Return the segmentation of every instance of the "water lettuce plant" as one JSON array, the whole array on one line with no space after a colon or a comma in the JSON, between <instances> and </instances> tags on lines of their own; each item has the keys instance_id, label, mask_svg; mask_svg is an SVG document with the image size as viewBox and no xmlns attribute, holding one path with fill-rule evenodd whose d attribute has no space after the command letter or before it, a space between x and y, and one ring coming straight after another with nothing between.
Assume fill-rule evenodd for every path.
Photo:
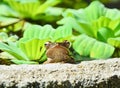
<instances>
[{"instance_id":1,"label":"water lettuce plant","mask_svg":"<svg viewBox=\"0 0 120 88\"><path fill-rule=\"evenodd\" d=\"M116 53L118 53L120 53L120 48L119 42L120 44L120 11L116 9L112 9L106 8L103 4L98 1L94 1L87 7L83 9L74 10L70 9L66 10L67 11L63 13L63 19L57 22L59 23L57 24L70 25L70 28L71 26L74 32L75 30L74 36L76 36L76 38L74 42L73 43L73 47L76 52L83 56L89 56L92 58L98 59L102 58L106 58L110 57ZM116 57L120 57L120 54L118 54L119 56ZM117 48L117 52L116 51Z\"/></svg>"},{"instance_id":2,"label":"water lettuce plant","mask_svg":"<svg viewBox=\"0 0 120 88\"><path fill-rule=\"evenodd\" d=\"M48 0L44 1L40 0L5 0L3 1L9 5L8 7L11 8L10 12L8 13L12 13L12 15L16 17L16 16L20 18L26 18L29 19L27 18L34 20L40 19L43 13L44 15L45 12L48 8L53 6L61 2L61 0ZM7 14L5 15L10 15L8 14ZM14 15L13 13L14 10Z\"/></svg>"},{"instance_id":3,"label":"water lettuce plant","mask_svg":"<svg viewBox=\"0 0 120 88\"><path fill-rule=\"evenodd\" d=\"M0 9L1 7L0 16L0 28L2 32L3 30L8 32L16 32L20 31L20 33L23 28L25 24L26 25L27 22L34 23L34 22L38 24L45 24L47 22L51 22L51 23L61 18L60 16L64 9L57 7L52 7L55 5L61 2L61 0L49 0L45 1L41 0L2 0L4 1L0 1ZM5 30L6 28L6 31Z\"/></svg>"},{"instance_id":4,"label":"water lettuce plant","mask_svg":"<svg viewBox=\"0 0 120 88\"><path fill-rule=\"evenodd\" d=\"M59 28L55 29L52 26L48 25L43 26L35 25L31 25L31 24L25 27L26 28L27 28L24 33L22 38L19 39L19 41L15 42L8 41L7 44L2 42L0 42L0 48L1 50L6 52L13 56L15 58L13 59L12 57L11 61L17 64L35 64L44 62L47 58L46 59L45 50L46 50L44 44L46 43L44 42L50 41L54 41L54 42L66 40L70 40L70 38L72 35L72 29L66 30L65 26L57 27Z\"/></svg>"}]
</instances>

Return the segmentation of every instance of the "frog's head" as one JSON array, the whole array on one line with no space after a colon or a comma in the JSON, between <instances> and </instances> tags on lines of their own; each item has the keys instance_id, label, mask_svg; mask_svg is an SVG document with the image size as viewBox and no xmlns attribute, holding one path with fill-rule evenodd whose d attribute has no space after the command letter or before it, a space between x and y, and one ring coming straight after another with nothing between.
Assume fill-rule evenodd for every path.
<instances>
[{"instance_id":1,"label":"frog's head","mask_svg":"<svg viewBox=\"0 0 120 88\"><path fill-rule=\"evenodd\" d=\"M57 43L60 45L64 47L69 48L70 46L70 42L66 40L62 42Z\"/></svg>"},{"instance_id":2,"label":"frog's head","mask_svg":"<svg viewBox=\"0 0 120 88\"><path fill-rule=\"evenodd\" d=\"M57 46L62 46L68 48L70 47L70 42L66 40L62 42L58 42L54 43L50 41L46 42L45 45L46 49L47 49Z\"/></svg>"}]
</instances>

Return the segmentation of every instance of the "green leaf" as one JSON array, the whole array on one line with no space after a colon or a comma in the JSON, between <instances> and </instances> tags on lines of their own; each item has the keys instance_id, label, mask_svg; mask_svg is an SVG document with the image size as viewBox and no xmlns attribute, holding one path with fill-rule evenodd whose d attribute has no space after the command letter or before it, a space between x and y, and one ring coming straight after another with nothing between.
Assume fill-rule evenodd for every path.
<instances>
[{"instance_id":1,"label":"green leaf","mask_svg":"<svg viewBox=\"0 0 120 88\"><path fill-rule=\"evenodd\" d=\"M38 15L44 13L47 8L51 6L53 6L59 3L60 2L62 1L60 0L56 0L58 1L54 0L48 0L44 1L44 4L42 1L36 0L31 0L25 1L21 0L23 1L17 0L4 0L17 12L18 12L21 18L30 18L34 20L39 19Z\"/></svg>"},{"instance_id":2,"label":"green leaf","mask_svg":"<svg viewBox=\"0 0 120 88\"><path fill-rule=\"evenodd\" d=\"M110 19L115 20L120 19L120 11L117 9L111 9L107 8L105 15L107 17Z\"/></svg>"},{"instance_id":3,"label":"green leaf","mask_svg":"<svg viewBox=\"0 0 120 88\"><path fill-rule=\"evenodd\" d=\"M93 58L106 58L110 57L113 53L114 51L114 47L111 46L111 45L101 42L98 41L90 37L87 37L89 36L82 34L84 35L81 35L78 37L77 38L73 44L73 46L74 50L80 54L81 55L85 56L89 56Z\"/></svg>"},{"instance_id":4,"label":"green leaf","mask_svg":"<svg viewBox=\"0 0 120 88\"><path fill-rule=\"evenodd\" d=\"M57 29L56 27L56 31L53 27L52 29L52 26L48 25L43 26L35 25L31 25L27 27L26 28L24 33L23 38L28 39L36 38L41 39L47 39L51 41L60 41L58 42L65 40L70 40L70 39L72 36L72 29L67 23L66 25L58 27Z\"/></svg>"},{"instance_id":5,"label":"green leaf","mask_svg":"<svg viewBox=\"0 0 120 88\"><path fill-rule=\"evenodd\" d=\"M93 22L92 21L92 25L95 26L92 28L97 29L98 29L98 30L103 27L104 27L108 28L112 30L116 30L117 28L120 24L120 20L119 19L115 20L112 20L107 17L101 16L100 18Z\"/></svg>"},{"instance_id":6,"label":"green leaf","mask_svg":"<svg viewBox=\"0 0 120 88\"><path fill-rule=\"evenodd\" d=\"M16 23L20 21L20 19L7 17L1 16L0 17L0 27L6 26L11 24Z\"/></svg>"},{"instance_id":7,"label":"green leaf","mask_svg":"<svg viewBox=\"0 0 120 88\"><path fill-rule=\"evenodd\" d=\"M73 17L68 17L64 18L56 23L59 24L70 25L68 26L74 29L78 32L81 33L85 33L83 29L82 28Z\"/></svg>"},{"instance_id":8,"label":"green leaf","mask_svg":"<svg viewBox=\"0 0 120 88\"><path fill-rule=\"evenodd\" d=\"M118 19L119 20L115 20L110 24L113 25L114 24L115 25L114 28L114 34L115 36L119 36L120 38L120 20Z\"/></svg>"},{"instance_id":9,"label":"green leaf","mask_svg":"<svg viewBox=\"0 0 120 88\"><path fill-rule=\"evenodd\" d=\"M38 9L35 14L35 15L45 12L45 11L48 7L53 6L61 2L61 0L47 0L47 1L42 4L42 5L38 7Z\"/></svg>"},{"instance_id":10,"label":"green leaf","mask_svg":"<svg viewBox=\"0 0 120 88\"><path fill-rule=\"evenodd\" d=\"M69 40L69 39L72 35L72 28L68 26L70 25L63 25L65 26L61 26L56 29L53 35L52 40L54 41L58 41L56 40L62 39L63 42L64 39Z\"/></svg>"},{"instance_id":11,"label":"green leaf","mask_svg":"<svg viewBox=\"0 0 120 88\"><path fill-rule=\"evenodd\" d=\"M13 0L20 3L24 3L35 2L40 1L38 0Z\"/></svg>"},{"instance_id":12,"label":"green leaf","mask_svg":"<svg viewBox=\"0 0 120 88\"><path fill-rule=\"evenodd\" d=\"M14 59L10 61L14 62L16 64L40 64L38 62L30 61L20 60Z\"/></svg>"},{"instance_id":13,"label":"green leaf","mask_svg":"<svg viewBox=\"0 0 120 88\"><path fill-rule=\"evenodd\" d=\"M77 38L73 44L73 46L74 50L80 54L80 55L87 56L90 54L90 50L93 48L91 46L94 44L95 40L94 39L90 40L89 41L88 43L88 39L90 38L85 36L87 35L81 35L78 37Z\"/></svg>"},{"instance_id":14,"label":"green leaf","mask_svg":"<svg viewBox=\"0 0 120 88\"><path fill-rule=\"evenodd\" d=\"M5 51L12 55L14 57L18 59L19 60L28 60L28 59L24 53L16 46L17 45L11 42L7 42L10 44L8 45L4 43L0 42L0 50Z\"/></svg>"},{"instance_id":15,"label":"green leaf","mask_svg":"<svg viewBox=\"0 0 120 88\"><path fill-rule=\"evenodd\" d=\"M90 22L91 22L98 19L100 17L104 15L106 10L103 4L98 1L96 1L92 2L86 9L85 7L84 13L86 17L86 19Z\"/></svg>"},{"instance_id":16,"label":"green leaf","mask_svg":"<svg viewBox=\"0 0 120 88\"><path fill-rule=\"evenodd\" d=\"M42 39L46 39L51 38L51 37L53 34L55 30L51 27L53 26L48 25L42 26L44 27L37 25L31 25L29 26L25 29L25 31L23 37L26 38L30 39L35 38Z\"/></svg>"},{"instance_id":17,"label":"green leaf","mask_svg":"<svg viewBox=\"0 0 120 88\"><path fill-rule=\"evenodd\" d=\"M95 26L93 28L97 30L98 30L103 27L109 27L110 21L112 21L108 18L101 16L100 18L93 22L92 21L92 25Z\"/></svg>"},{"instance_id":18,"label":"green leaf","mask_svg":"<svg viewBox=\"0 0 120 88\"><path fill-rule=\"evenodd\" d=\"M118 30L115 34L115 36L120 36L120 30Z\"/></svg>"},{"instance_id":19,"label":"green leaf","mask_svg":"<svg viewBox=\"0 0 120 88\"><path fill-rule=\"evenodd\" d=\"M25 2L27 3L20 2L16 0L5 0L11 7L19 13L21 17L26 18L30 18L28 17L33 18L34 14L33 11L37 11L35 10L39 7L40 3L38 1L34 2L29 1L31 2Z\"/></svg>"},{"instance_id":20,"label":"green leaf","mask_svg":"<svg viewBox=\"0 0 120 88\"><path fill-rule=\"evenodd\" d=\"M0 42L6 42L6 43L10 41L14 41L15 42L18 38L18 36L14 35L8 36L8 34L4 32L0 32Z\"/></svg>"},{"instance_id":21,"label":"green leaf","mask_svg":"<svg viewBox=\"0 0 120 88\"><path fill-rule=\"evenodd\" d=\"M9 5L4 4L0 4L0 10L1 8L0 12L0 16L5 16L18 17L20 15L8 6Z\"/></svg>"},{"instance_id":22,"label":"green leaf","mask_svg":"<svg viewBox=\"0 0 120 88\"><path fill-rule=\"evenodd\" d=\"M90 57L95 58L104 59L105 58L109 58L111 55L112 57L112 55L114 51L115 50L113 46L110 45L102 42L98 42L94 43L94 44L92 48L90 53Z\"/></svg>"},{"instance_id":23,"label":"green leaf","mask_svg":"<svg viewBox=\"0 0 120 88\"><path fill-rule=\"evenodd\" d=\"M47 60L47 55L46 57L45 51L44 53L39 61L41 63Z\"/></svg>"},{"instance_id":24,"label":"green leaf","mask_svg":"<svg viewBox=\"0 0 120 88\"><path fill-rule=\"evenodd\" d=\"M22 38L19 42L19 46L20 48L26 55L29 59L30 60L37 60L41 59L41 58L43 55L45 51L45 49L44 45L47 40L33 39L25 41L22 40Z\"/></svg>"},{"instance_id":25,"label":"green leaf","mask_svg":"<svg viewBox=\"0 0 120 88\"><path fill-rule=\"evenodd\" d=\"M46 9L45 14L47 15L51 15L55 17L55 16L59 16L63 13L64 9L59 7L48 7L50 8Z\"/></svg>"},{"instance_id":26,"label":"green leaf","mask_svg":"<svg viewBox=\"0 0 120 88\"><path fill-rule=\"evenodd\" d=\"M115 37L117 38L110 38L108 39L108 43L112 45L112 46L116 46L114 47L120 48L120 37Z\"/></svg>"},{"instance_id":27,"label":"green leaf","mask_svg":"<svg viewBox=\"0 0 120 88\"><path fill-rule=\"evenodd\" d=\"M7 33L3 32L1 32L0 35L0 42L6 41L8 38L8 37Z\"/></svg>"},{"instance_id":28,"label":"green leaf","mask_svg":"<svg viewBox=\"0 0 120 88\"><path fill-rule=\"evenodd\" d=\"M79 25L82 29L84 32L84 34L86 34L92 37L95 37L96 39L97 35L97 29L94 29L94 31L91 24L79 23Z\"/></svg>"},{"instance_id":29,"label":"green leaf","mask_svg":"<svg viewBox=\"0 0 120 88\"><path fill-rule=\"evenodd\" d=\"M112 37L114 37L114 31L113 31L108 28L100 28L97 35L97 39L104 42L107 42L108 39Z\"/></svg>"},{"instance_id":30,"label":"green leaf","mask_svg":"<svg viewBox=\"0 0 120 88\"><path fill-rule=\"evenodd\" d=\"M98 1L93 1L89 6L84 9L75 10L69 9L64 12L63 15L64 18L62 20L58 21L58 24L68 24L76 31L80 34L81 33L83 33L95 38L97 38L98 34L97 36L99 30L104 27L107 28L112 29L115 34L113 35L118 36L120 33L119 31L120 27L120 11L115 9L109 9L105 7L104 6L103 4ZM117 14L117 16L114 15ZM106 39L105 41L107 41Z\"/></svg>"}]
</instances>

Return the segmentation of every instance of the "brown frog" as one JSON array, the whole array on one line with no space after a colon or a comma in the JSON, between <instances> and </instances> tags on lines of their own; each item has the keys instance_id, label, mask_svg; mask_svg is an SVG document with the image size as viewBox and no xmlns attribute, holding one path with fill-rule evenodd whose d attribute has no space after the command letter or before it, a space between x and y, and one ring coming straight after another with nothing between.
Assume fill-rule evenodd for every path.
<instances>
[{"instance_id":1,"label":"brown frog","mask_svg":"<svg viewBox=\"0 0 120 88\"><path fill-rule=\"evenodd\" d=\"M48 57L47 61L43 62L46 64L47 63L56 63L60 62L67 63L75 63L74 59L70 56L69 45L70 47L70 42L69 42L66 40L62 42L52 43L54 42L47 42L45 45L47 51L46 52L46 56Z\"/></svg>"}]
</instances>

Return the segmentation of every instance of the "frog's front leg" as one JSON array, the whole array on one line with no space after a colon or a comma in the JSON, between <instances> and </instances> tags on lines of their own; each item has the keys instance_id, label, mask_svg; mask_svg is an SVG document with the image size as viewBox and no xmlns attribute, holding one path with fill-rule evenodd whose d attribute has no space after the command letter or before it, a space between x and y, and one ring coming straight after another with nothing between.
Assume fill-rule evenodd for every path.
<instances>
[{"instance_id":1,"label":"frog's front leg","mask_svg":"<svg viewBox=\"0 0 120 88\"><path fill-rule=\"evenodd\" d=\"M54 59L48 58L47 59L43 64L54 63L55 62Z\"/></svg>"}]
</instances>

